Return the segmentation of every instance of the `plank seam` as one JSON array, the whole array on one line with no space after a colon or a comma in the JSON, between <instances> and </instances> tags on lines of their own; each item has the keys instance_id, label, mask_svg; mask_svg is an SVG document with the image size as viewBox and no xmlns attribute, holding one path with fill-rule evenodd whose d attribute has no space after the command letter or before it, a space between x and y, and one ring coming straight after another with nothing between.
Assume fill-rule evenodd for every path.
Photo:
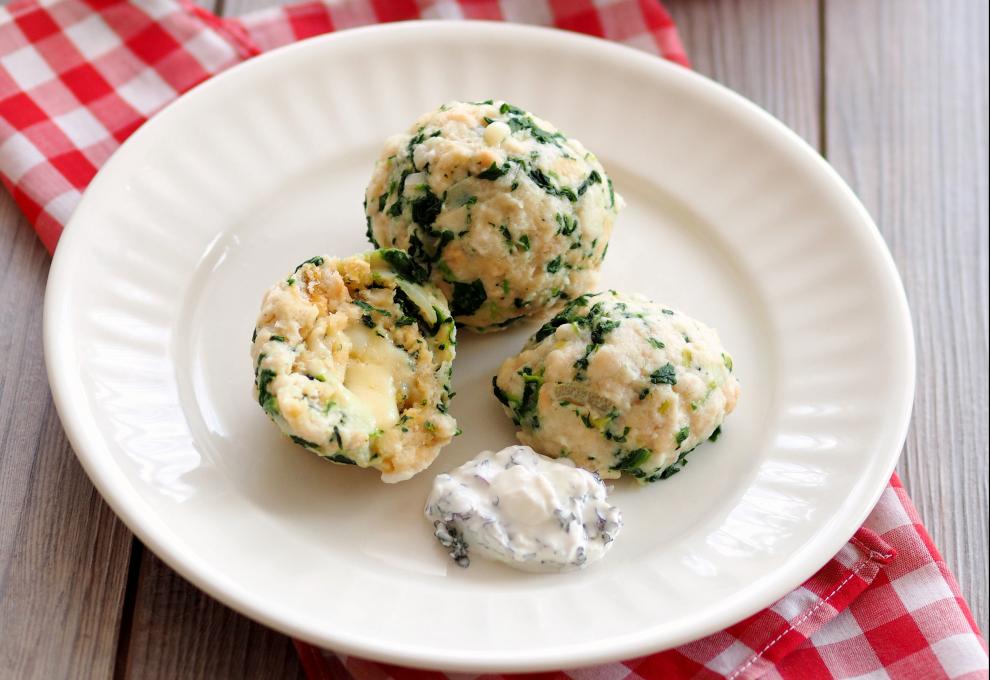
<instances>
[{"instance_id":1,"label":"plank seam","mask_svg":"<svg viewBox=\"0 0 990 680\"><path fill-rule=\"evenodd\" d=\"M128 675L128 666L134 615L139 586L140 570L144 551L144 547L137 537L133 537L128 566L127 578L118 635L113 674L113 680L125 680Z\"/></svg>"}]
</instances>

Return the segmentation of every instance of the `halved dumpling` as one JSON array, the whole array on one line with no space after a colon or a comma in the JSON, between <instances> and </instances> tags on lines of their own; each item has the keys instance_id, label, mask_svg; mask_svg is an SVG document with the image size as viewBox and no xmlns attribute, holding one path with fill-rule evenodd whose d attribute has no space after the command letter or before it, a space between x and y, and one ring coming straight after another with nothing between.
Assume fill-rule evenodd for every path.
<instances>
[{"instance_id":1,"label":"halved dumpling","mask_svg":"<svg viewBox=\"0 0 990 680\"><path fill-rule=\"evenodd\" d=\"M256 398L267 414L295 442L329 461L378 469L387 483L405 480L429 466L440 450L456 434L456 421L447 412L456 339L455 325L444 297L434 286L415 282L409 257L397 250L377 250L343 259L317 256L299 265L292 274L269 289L264 297L252 342Z\"/></svg>"}]
</instances>

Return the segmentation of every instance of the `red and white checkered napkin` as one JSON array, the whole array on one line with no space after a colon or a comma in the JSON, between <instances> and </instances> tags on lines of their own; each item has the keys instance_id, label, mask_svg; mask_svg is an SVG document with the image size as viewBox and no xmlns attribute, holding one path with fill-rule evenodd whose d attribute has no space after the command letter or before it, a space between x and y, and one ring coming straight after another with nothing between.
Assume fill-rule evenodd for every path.
<instances>
[{"instance_id":1,"label":"red and white checkered napkin","mask_svg":"<svg viewBox=\"0 0 990 680\"><path fill-rule=\"evenodd\" d=\"M575 670L519 675L475 675L426 672L341 656L297 642L302 663L310 679L345 678L347 673L362 680L495 680L515 678L529 680L580 680L755 679L833 680L838 678L917 679L987 677L986 643L980 635L956 583L920 521L896 474L865 524L833 559L800 587L768 608L722 631L679 648L628 661Z\"/></svg>"},{"instance_id":2,"label":"red and white checkered napkin","mask_svg":"<svg viewBox=\"0 0 990 680\"><path fill-rule=\"evenodd\" d=\"M87 183L120 143L157 110L200 81L258 53L306 37L359 25L414 18L486 18L556 26L616 40L688 66L673 23L660 3L647 0L324 0L271 9L236 19L221 19L185 0L18 0L0 10L0 177L51 251ZM539 674L531 677L588 680L695 678L987 678L987 647L958 588L895 475L866 524L832 560L801 587L769 608L723 631L673 650L629 661L562 673ZM361 680L446 680L447 674L406 669L338 655L297 642L300 656L310 678L342 677L349 673Z\"/></svg>"}]
</instances>

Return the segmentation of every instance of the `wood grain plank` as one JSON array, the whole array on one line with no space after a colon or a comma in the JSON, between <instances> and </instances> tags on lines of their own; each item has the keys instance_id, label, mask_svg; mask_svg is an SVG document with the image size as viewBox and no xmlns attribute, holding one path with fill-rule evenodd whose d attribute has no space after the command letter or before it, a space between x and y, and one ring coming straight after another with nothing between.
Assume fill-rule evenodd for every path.
<instances>
[{"instance_id":1,"label":"wood grain plank","mask_svg":"<svg viewBox=\"0 0 990 680\"><path fill-rule=\"evenodd\" d=\"M101 500L72 453L51 402L42 355L41 340L42 300L49 264L48 256L6 192L0 192L0 678L109 678L112 673L132 535Z\"/></svg>"},{"instance_id":2,"label":"wood grain plank","mask_svg":"<svg viewBox=\"0 0 990 680\"><path fill-rule=\"evenodd\" d=\"M291 641L286 637L251 621L222 605L189 584L148 551L144 551L137 587L129 650L125 666L117 677L147 680L181 678L186 680L261 679L287 679L304 677Z\"/></svg>"},{"instance_id":3,"label":"wood grain plank","mask_svg":"<svg viewBox=\"0 0 990 680\"><path fill-rule=\"evenodd\" d=\"M902 275L912 309L918 353L918 379L913 421L899 469L923 520L957 576L976 617L986 631L988 611L988 430L987 291L988 177L987 4L983 2L939 2L935 0L831 1L825 5L825 118L828 158L854 188L878 223Z\"/></svg>"},{"instance_id":4,"label":"wood grain plank","mask_svg":"<svg viewBox=\"0 0 990 680\"><path fill-rule=\"evenodd\" d=\"M816 0L664 0L677 25L694 68L757 103L794 130L813 146L818 147L820 135L820 78L819 12Z\"/></svg>"}]
</instances>

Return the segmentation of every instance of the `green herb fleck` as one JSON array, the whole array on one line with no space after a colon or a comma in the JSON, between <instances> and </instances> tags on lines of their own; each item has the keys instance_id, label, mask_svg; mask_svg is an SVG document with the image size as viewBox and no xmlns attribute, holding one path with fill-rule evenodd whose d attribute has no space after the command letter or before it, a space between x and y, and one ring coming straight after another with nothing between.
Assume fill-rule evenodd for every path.
<instances>
[{"instance_id":1,"label":"green herb fleck","mask_svg":"<svg viewBox=\"0 0 990 680\"><path fill-rule=\"evenodd\" d=\"M320 256L315 256L299 264L294 270L295 273L306 264L311 264L318 267L324 263L324 258Z\"/></svg>"},{"instance_id":2,"label":"green herb fleck","mask_svg":"<svg viewBox=\"0 0 990 680\"><path fill-rule=\"evenodd\" d=\"M558 233L565 236L571 235L576 229L578 225L575 217L561 213L557 213L555 219L559 226Z\"/></svg>"},{"instance_id":3,"label":"green herb fleck","mask_svg":"<svg viewBox=\"0 0 990 680\"><path fill-rule=\"evenodd\" d=\"M572 202L576 202L578 197L573 190L567 187L559 187L553 183L541 169L534 168L529 171L528 175L535 184L549 194L558 197L566 198Z\"/></svg>"},{"instance_id":4,"label":"green herb fleck","mask_svg":"<svg viewBox=\"0 0 990 680\"><path fill-rule=\"evenodd\" d=\"M480 279L477 279L472 282L468 283L457 281L453 283L453 292L450 306L451 312L454 316L465 316L470 315L477 311L487 299L487 295L485 290L484 285Z\"/></svg>"},{"instance_id":5,"label":"green herb fleck","mask_svg":"<svg viewBox=\"0 0 990 680\"><path fill-rule=\"evenodd\" d=\"M638 468L649 459L652 454L651 450L647 448L639 448L628 453L617 461L610 469L628 471Z\"/></svg>"},{"instance_id":6,"label":"green herb fleck","mask_svg":"<svg viewBox=\"0 0 990 680\"><path fill-rule=\"evenodd\" d=\"M552 144L560 146L559 141L565 138L560 132L551 133L539 127L529 115L515 107L511 107L510 113L515 114L506 121L512 131L515 132L523 130L528 131L533 138L537 141L544 144Z\"/></svg>"},{"instance_id":7,"label":"green herb fleck","mask_svg":"<svg viewBox=\"0 0 990 680\"><path fill-rule=\"evenodd\" d=\"M530 342L534 344L539 342L555 333L556 329L563 325L571 323L575 323L584 318L581 312L581 308L586 307L590 299L595 294L586 294L576 298L570 302L556 315L544 324L531 338Z\"/></svg>"},{"instance_id":8,"label":"green herb fleck","mask_svg":"<svg viewBox=\"0 0 990 680\"><path fill-rule=\"evenodd\" d=\"M438 309L436 322L432 325L425 320L420 309L405 293L401 288L396 288L393 292L393 300L399 306L403 313L403 318L410 318L415 319L424 335L435 336L444 322L449 321Z\"/></svg>"},{"instance_id":9,"label":"green herb fleck","mask_svg":"<svg viewBox=\"0 0 990 680\"><path fill-rule=\"evenodd\" d=\"M412 220L423 227L431 227L442 210L442 203L438 197L428 188L426 188L423 196L419 197L412 201Z\"/></svg>"},{"instance_id":10,"label":"green herb fleck","mask_svg":"<svg viewBox=\"0 0 990 680\"><path fill-rule=\"evenodd\" d=\"M503 176L509 171L509 164L505 163L500 167L493 161L489 168L488 168L477 175L478 179L490 180L494 181Z\"/></svg>"},{"instance_id":11,"label":"green herb fleck","mask_svg":"<svg viewBox=\"0 0 990 680\"><path fill-rule=\"evenodd\" d=\"M518 372L524 383L524 391L518 406L514 409L516 418L520 425L534 430L539 428L539 420L537 410L539 392L543 382L542 374L534 374L529 366L523 368Z\"/></svg>"},{"instance_id":12,"label":"green herb fleck","mask_svg":"<svg viewBox=\"0 0 990 680\"><path fill-rule=\"evenodd\" d=\"M497 383L497 377L493 376L492 381L493 391L494 395L498 401L508 408L512 408L512 403L518 403L518 400L513 399L505 392L501 389Z\"/></svg>"},{"instance_id":13,"label":"green herb fleck","mask_svg":"<svg viewBox=\"0 0 990 680\"><path fill-rule=\"evenodd\" d=\"M420 283L427 279L427 272L420 266L412 260L406 252L396 249L385 249L380 251L382 257L391 267L396 273L404 278L413 282Z\"/></svg>"},{"instance_id":14,"label":"green herb fleck","mask_svg":"<svg viewBox=\"0 0 990 680\"><path fill-rule=\"evenodd\" d=\"M665 365L651 373L650 377L652 384L661 384L676 385L676 370L674 366L668 362Z\"/></svg>"},{"instance_id":15,"label":"green herb fleck","mask_svg":"<svg viewBox=\"0 0 990 680\"><path fill-rule=\"evenodd\" d=\"M391 316L390 312L386 310L374 307L368 303L364 301L359 299L355 299L352 304L354 304L363 310L369 313L372 312L376 312L381 314L385 316Z\"/></svg>"},{"instance_id":16,"label":"green herb fleck","mask_svg":"<svg viewBox=\"0 0 990 680\"><path fill-rule=\"evenodd\" d=\"M373 234L371 216L366 214L365 218L366 220L366 237L373 246L377 248L379 245Z\"/></svg>"},{"instance_id":17,"label":"green herb fleck","mask_svg":"<svg viewBox=\"0 0 990 680\"><path fill-rule=\"evenodd\" d=\"M506 243L506 246L509 251L512 252L514 244L514 239L510 231L507 226L503 224L498 227L501 234Z\"/></svg>"},{"instance_id":18,"label":"green herb fleck","mask_svg":"<svg viewBox=\"0 0 990 680\"><path fill-rule=\"evenodd\" d=\"M680 471L688 463L687 456L695 449L691 449L680 453L676 461L669 466L658 473L652 475L645 480L648 482L654 482L658 480L662 480L667 479Z\"/></svg>"},{"instance_id":19,"label":"green herb fleck","mask_svg":"<svg viewBox=\"0 0 990 680\"><path fill-rule=\"evenodd\" d=\"M269 384L276 378L276 373L268 368L260 370L258 374L257 381L259 396L259 405L265 408L265 403L272 395L269 394L268 389Z\"/></svg>"},{"instance_id":20,"label":"green herb fleck","mask_svg":"<svg viewBox=\"0 0 990 680\"><path fill-rule=\"evenodd\" d=\"M577 192L578 196L583 195L589 187L595 184L601 183L601 176L596 170L592 170L588 177L579 185Z\"/></svg>"},{"instance_id":21,"label":"green herb fleck","mask_svg":"<svg viewBox=\"0 0 990 680\"><path fill-rule=\"evenodd\" d=\"M319 445L294 435L290 435L290 439L295 443L306 448L315 450L319 450Z\"/></svg>"}]
</instances>

